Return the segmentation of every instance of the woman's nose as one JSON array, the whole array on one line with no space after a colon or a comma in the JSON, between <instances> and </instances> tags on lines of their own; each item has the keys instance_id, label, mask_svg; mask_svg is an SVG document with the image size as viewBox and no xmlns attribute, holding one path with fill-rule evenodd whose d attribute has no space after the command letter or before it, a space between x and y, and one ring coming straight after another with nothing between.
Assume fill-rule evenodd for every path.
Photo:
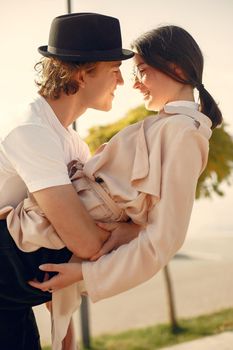
<instances>
[{"instance_id":1,"label":"woman's nose","mask_svg":"<svg viewBox=\"0 0 233 350\"><path fill-rule=\"evenodd\" d=\"M133 88L135 89L139 89L141 86L141 84L137 78L136 78L133 83Z\"/></svg>"}]
</instances>

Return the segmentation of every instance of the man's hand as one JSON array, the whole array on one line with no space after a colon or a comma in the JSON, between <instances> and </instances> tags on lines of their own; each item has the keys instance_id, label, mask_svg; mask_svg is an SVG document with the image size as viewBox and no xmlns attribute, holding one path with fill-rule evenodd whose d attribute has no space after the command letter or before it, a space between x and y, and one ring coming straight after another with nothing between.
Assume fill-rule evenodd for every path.
<instances>
[{"instance_id":1,"label":"man's hand","mask_svg":"<svg viewBox=\"0 0 233 350\"><path fill-rule=\"evenodd\" d=\"M122 245L125 244L129 243L129 242L137 237L142 228L141 226L137 225L132 222L128 223L97 223L98 226L105 230L110 231L111 231L111 235L110 236L99 251L98 253L91 257L91 261L97 260L100 257L116 249Z\"/></svg>"}]
</instances>

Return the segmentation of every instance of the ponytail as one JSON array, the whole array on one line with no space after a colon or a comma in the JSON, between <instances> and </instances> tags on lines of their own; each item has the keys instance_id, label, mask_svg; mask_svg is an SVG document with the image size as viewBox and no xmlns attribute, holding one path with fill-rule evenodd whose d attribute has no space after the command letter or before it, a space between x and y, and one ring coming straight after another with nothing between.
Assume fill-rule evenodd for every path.
<instances>
[{"instance_id":1,"label":"ponytail","mask_svg":"<svg viewBox=\"0 0 233 350\"><path fill-rule=\"evenodd\" d=\"M133 42L132 47L135 50L141 55L147 64L161 71L177 81L191 86L199 91L200 105L200 110L212 120L212 129L221 124L222 120L222 115L216 103L212 97L202 84L202 80L204 61L202 53L197 43L191 35L187 31L180 27L172 25L170 26L163 26L145 33ZM174 65L180 68L183 73L184 78L177 75L173 67Z\"/></svg>"},{"instance_id":2,"label":"ponytail","mask_svg":"<svg viewBox=\"0 0 233 350\"><path fill-rule=\"evenodd\" d=\"M195 86L199 92L200 106L200 111L211 119L212 123L212 129L213 129L222 123L222 114L217 104L213 98L210 94L205 88L203 84L196 84L196 86Z\"/></svg>"}]
</instances>

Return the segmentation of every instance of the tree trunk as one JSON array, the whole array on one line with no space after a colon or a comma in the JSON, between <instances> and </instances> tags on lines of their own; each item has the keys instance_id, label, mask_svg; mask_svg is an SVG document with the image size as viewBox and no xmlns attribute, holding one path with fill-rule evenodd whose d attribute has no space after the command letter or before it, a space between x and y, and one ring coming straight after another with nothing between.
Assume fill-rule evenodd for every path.
<instances>
[{"instance_id":1,"label":"tree trunk","mask_svg":"<svg viewBox=\"0 0 233 350\"><path fill-rule=\"evenodd\" d=\"M80 309L81 313L80 312L81 320L81 327L82 339L82 343L85 349L91 349L90 331L89 320L88 298L87 296L86 296L82 296L82 301Z\"/></svg>"},{"instance_id":2,"label":"tree trunk","mask_svg":"<svg viewBox=\"0 0 233 350\"><path fill-rule=\"evenodd\" d=\"M174 295L173 289L172 282L168 266L167 264L164 268L164 273L166 286L167 296L169 311L169 317L171 325L172 330L175 334L179 329L179 327L176 316L175 304Z\"/></svg>"}]
</instances>

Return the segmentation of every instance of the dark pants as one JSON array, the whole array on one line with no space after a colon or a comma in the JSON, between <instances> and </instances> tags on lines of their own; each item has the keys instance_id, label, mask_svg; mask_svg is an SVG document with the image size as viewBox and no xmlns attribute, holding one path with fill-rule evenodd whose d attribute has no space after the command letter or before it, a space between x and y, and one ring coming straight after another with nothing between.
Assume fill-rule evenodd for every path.
<instances>
[{"instance_id":1,"label":"dark pants","mask_svg":"<svg viewBox=\"0 0 233 350\"><path fill-rule=\"evenodd\" d=\"M67 262L70 258L72 254L66 247L60 250L52 250L43 248L31 253L26 253L19 250L15 244L8 231L5 220L0 220L0 350L41 350L38 331L34 316L31 307L37 305L44 303L51 300L51 294L47 292L43 292L30 286L27 281L35 278L42 282L45 274L37 268L41 263L58 263Z\"/></svg>"},{"instance_id":2,"label":"dark pants","mask_svg":"<svg viewBox=\"0 0 233 350\"><path fill-rule=\"evenodd\" d=\"M10 310L0 310L0 350L13 350L15 349L20 350L41 350L40 342L40 338L35 319L33 312L31 307L26 307L22 309Z\"/></svg>"}]
</instances>

